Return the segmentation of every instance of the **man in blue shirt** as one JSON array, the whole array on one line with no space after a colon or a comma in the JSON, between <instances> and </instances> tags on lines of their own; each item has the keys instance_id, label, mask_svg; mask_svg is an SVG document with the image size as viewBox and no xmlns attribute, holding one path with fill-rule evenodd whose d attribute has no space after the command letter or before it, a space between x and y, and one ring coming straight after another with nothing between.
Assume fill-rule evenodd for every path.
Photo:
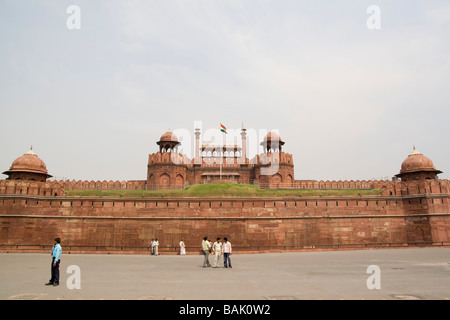
<instances>
[{"instance_id":1,"label":"man in blue shirt","mask_svg":"<svg viewBox=\"0 0 450 320\"><path fill-rule=\"evenodd\" d=\"M55 238L55 243L51 251L52 260L51 269L51 278L47 284L45 285L49 285L58 286L59 284L59 275L60 275L59 271L60 257L62 252L62 248L60 244L60 238Z\"/></svg>"}]
</instances>

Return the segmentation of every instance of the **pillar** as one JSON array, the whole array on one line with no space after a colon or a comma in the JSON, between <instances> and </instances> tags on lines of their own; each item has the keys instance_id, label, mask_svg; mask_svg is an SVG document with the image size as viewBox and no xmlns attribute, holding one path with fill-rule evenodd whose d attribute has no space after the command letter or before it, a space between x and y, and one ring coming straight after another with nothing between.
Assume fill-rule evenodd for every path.
<instances>
[{"instance_id":1,"label":"pillar","mask_svg":"<svg viewBox=\"0 0 450 320\"><path fill-rule=\"evenodd\" d=\"M195 130L195 156L194 163L197 164L201 164L201 161L199 153L200 149L199 144L200 134L200 130L201 129L197 128Z\"/></svg>"},{"instance_id":2,"label":"pillar","mask_svg":"<svg viewBox=\"0 0 450 320\"><path fill-rule=\"evenodd\" d=\"M241 131L242 142L241 159L241 164L245 164L246 162L246 129L243 127Z\"/></svg>"}]
</instances>

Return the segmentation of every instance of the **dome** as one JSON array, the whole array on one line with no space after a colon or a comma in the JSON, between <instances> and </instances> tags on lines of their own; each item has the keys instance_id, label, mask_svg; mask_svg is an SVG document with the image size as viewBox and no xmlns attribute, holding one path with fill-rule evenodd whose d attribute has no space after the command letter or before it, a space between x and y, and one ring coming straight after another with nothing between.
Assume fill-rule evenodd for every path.
<instances>
[{"instance_id":1,"label":"dome","mask_svg":"<svg viewBox=\"0 0 450 320\"><path fill-rule=\"evenodd\" d=\"M169 130L160 137L160 141L158 142L173 142L177 143L179 142L177 136L170 130Z\"/></svg>"},{"instance_id":2,"label":"dome","mask_svg":"<svg viewBox=\"0 0 450 320\"><path fill-rule=\"evenodd\" d=\"M280 136L275 132L271 131L265 136L263 142L260 143L260 145L264 147L267 151L271 149L279 149L281 152L281 145L282 147L285 143L285 142L281 140Z\"/></svg>"},{"instance_id":3,"label":"dome","mask_svg":"<svg viewBox=\"0 0 450 320\"><path fill-rule=\"evenodd\" d=\"M434 166L433 162L427 157L418 151L417 151L414 146L412 153L402 162L400 173L404 173L424 171L439 171Z\"/></svg>"},{"instance_id":4,"label":"dome","mask_svg":"<svg viewBox=\"0 0 450 320\"><path fill-rule=\"evenodd\" d=\"M278 141L283 144L285 143L281 140L281 139L279 135L275 132L271 131L264 137L264 141L262 142L269 142Z\"/></svg>"},{"instance_id":5,"label":"dome","mask_svg":"<svg viewBox=\"0 0 450 320\"><path fill-rule=\"evenodd\" d=\"M432 161L428 158L418 151L413 146L413 152L402 162L400 173L394 176L402 179L402 181L432 179L436 179L438 174L442 173L442 171L436 169Z\"/></svg>"},{"instance_id":6,"label":"dome","mask_svg":"<svg viewBox=\"0 0 450 320\"><path fill-rule=\"evenodd\" d=\"M170 130L169 130L161 136L159 141L155 143L160 146L160 152L166 151L173 152L171 151L176 151L177 147L180 143L176 135Z\"/></svg>"},{"instance_id":7,"label":"dome","mask_svg":"<svg viewBox=\"0 0 450 320\"><path fill-rule=\"evenodd\" d=\"M9 170L3 173L5 174L18 173L32 173L41 174L47 177L52 177L48 173L45 163L33 152L31 147L30 150L25 154L16 159L12 164Z\"/></svg>"}]
</instances>

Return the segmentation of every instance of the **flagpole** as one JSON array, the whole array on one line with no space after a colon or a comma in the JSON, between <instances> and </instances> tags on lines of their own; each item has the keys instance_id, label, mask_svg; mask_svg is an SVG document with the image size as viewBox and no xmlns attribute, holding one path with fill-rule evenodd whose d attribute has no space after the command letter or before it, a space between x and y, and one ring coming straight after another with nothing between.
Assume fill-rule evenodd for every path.
<instances>
[{"instance_id":1,"label":"flagpole","mask_svg":"<svg viewBox=\"0 0 450 320\"><path fill-rule=\"evenodd\" d=\"M223 138L223 146L221 152L220 170L220 180L222 180L222 166L224 151L224 146L225 136L225 132L223 135L224 140Z\"/></svg>"},{"instance_id":2,"label":"flagpole","mask_svg":"<svg viewBox=\"0 0 450 320\"><path fill-rule=\"evenodd\" d=\"M222 179L222 163L224 158L225 140L226 140L225 137L227 133L226 131L226 127L221 124L220 125L221 127L221 131L224 133L223 138L223 144L221 152L222 153L220 159L220 179Z\"/></svg>"}]
</instances>

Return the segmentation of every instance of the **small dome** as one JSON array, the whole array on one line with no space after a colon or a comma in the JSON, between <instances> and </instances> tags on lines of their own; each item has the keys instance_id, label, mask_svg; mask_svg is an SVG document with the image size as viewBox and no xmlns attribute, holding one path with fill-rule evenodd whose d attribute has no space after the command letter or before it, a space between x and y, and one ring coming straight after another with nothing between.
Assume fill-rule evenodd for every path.
<instances>
[{"instance_id":1,"label":"small dome","mask_svg":"<svg viewBox=\"0 0 450 320\"><path fill-rule=\"evenodd\" d=\"M162 135L159 142L174 142L178 143L179 142L177 136L170 130L168 131Z\"/></svg>"},{"instance_id":2,"label":"small dome","mask_svg":"<svg viewBox=\"0 0 450 320\"><path fill-rule=\"evenodd\" d=\"M265 136L263 142L262 142L259 144L267 149L273 148L271 147L279 148L285 144L285 143L281 138L276 132L271 131Z\"/></svg>"},{"instance_id":3,"label":"small dome","mask_svg":"<svg viewBox=\"0 0 450 320\"><path fill-rule=\"evenodd\" d=\"M159 141L155 143L160 146L160 152L164 152L165 151L169 152L176 151L177 148L180 143L176 135L170 130L169 130L161 136Z\"/></svg>"},{"instance_id":4,"label":"small dome","mask_svg":"<svg viewBox=\"0 0 450 320\"><path fill-rule=\"evenodd\" d=\"M264 138L264 142L269 142L276 141L283 142L280 137L276 132L272 132L272 131L268 133Z\"/></svg>"},{"instance_id":5,"label":"small dome","mask_svg":"<svg viewBox=\"0 0 450 320\"><path fill-rule=\"evenodd\" d=\"M433 162L428 158L418 151L414 147L412 152L403 162L401 166L400 174L413 172L428 171L438 171L434 166Z\"/></svg>"},{"instance_id":6,"label":"small dome","mask_svg":"<svg viewBox=\"0 0 450 320\"><path fill-rule=\"evenodd\" d=\"M45 163L33 152L31 147L30 150L25 154L14 160L9 170L3 173L6 174L21 172L34 173L45 175L47 177L52 177L48 173Z\"/></svg>"}]
</instances>

